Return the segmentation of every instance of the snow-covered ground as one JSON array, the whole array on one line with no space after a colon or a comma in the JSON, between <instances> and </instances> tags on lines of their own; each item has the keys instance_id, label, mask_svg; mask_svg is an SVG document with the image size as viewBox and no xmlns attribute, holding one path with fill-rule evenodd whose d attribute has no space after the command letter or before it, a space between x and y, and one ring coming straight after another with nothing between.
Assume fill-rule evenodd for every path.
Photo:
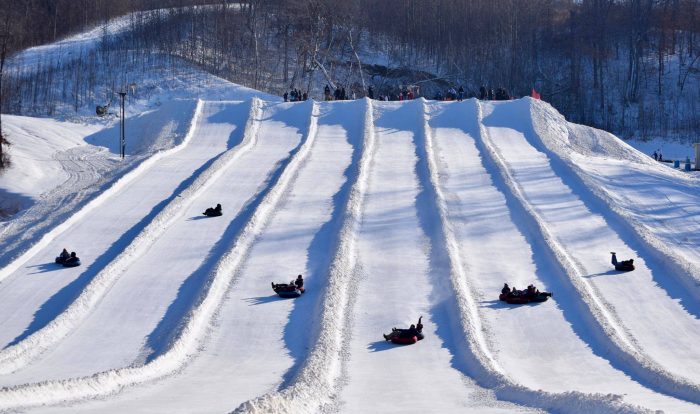
<instances>
[{"instance_id":1,"label":"snow-covered ground","mask_svg":"<svg viewBox=\"0 0 700 414\"><path fill-rule=\"evenodd\" d=\"M663 138L655 138L657 139L643 140L632 139L625 141L631 146L643 153L652 157L654 152L663 156L663 159L667 161L669 167L674 167L670 161L679 161L680 165L680 169L684 169L686 160L689 160L693 169L695 168L695 150L692 142L681 142L677 140L670 140ZM696 171L690 174L698 174Z\"/></svg>"},{"instance_id":2,"label":"snow-covered ground","mask_svg":"<svg viewBox=\"0 0 700 414\"><path fill-rule=\"evenodd\" d=\"M111 185L99 190L60 226L42 230L1 268L0 295L0 409L39 412L393 412L397 411L484 412L698 412L700 400L698 369L698 309L700 180L656 162L607 133L568 123L547 104L527 98L509 102L380 102L282 103L251 98L238 101L174 100L164 118L140 129L153 137L140 151L146 155ZM25 154L46 147L51 155L75 146L114 159L114 149L94 125L72 130L55 121L42 120L53 134L62 134L54 147L27 145ZM496 299L504 281L521 288L532 282L555 296L538 305L508 305ZM426 338L413 346L396 346L384 341L381 334L414 322L422 315ZM308 292L296 300L279 299L268 283L284 282L304 273ZM67 270L51 263L62 246L79 251L83 266ZM635 259L635 272L616 273L608 262L610 250ZM38 188L26 198L52 191L46 175L26 174L25 185ZM54 164L55 186L84 166L78 162ZM19 117L8 122L41 144L42 130ZM224 216L202 219L203 208L221 202Z\"/></svg>"},{"instance_id":3,"label":"snow-covered ground","mask_svg":"<svg viewBox=\"0 0 700 414\"><path fill-rule=\"evenodd\" d=\"M13 166L0 177L0 210L9 216L0 223L0 412L251 412L477 412L694 413L700 410L700 177L654 161L648 154L661 148L666 158L691 155L689 148L654 142L632 146L602 131L569 123L548 104L528 98L506 102L369 101L281 103L278 99L193 70L180 78L146 80L155 89L128 107L126 160L118 158L116 119L73 118L76 122L8 116L2 122L12 141ZM504 281L521 289L532 283L555 294L549 301L533 305L509 305L497 299ZM26 51L23 60L90 47L102 34L95 30L46 48ZM425 339L408 347L385 342L382 333L414 323L422 315ZM287 282L299 274L305 276L307 292L298 299L280 299L269 284ZM63 246L78 253L83 265L68 270L52 262ZM635 260L636 270L625 274L612 269L609 251ZM221 202L224 216L205 219L203 209ZM116 20L110 30L121 31L128 22Z\"/></svg>"}]
</instances>

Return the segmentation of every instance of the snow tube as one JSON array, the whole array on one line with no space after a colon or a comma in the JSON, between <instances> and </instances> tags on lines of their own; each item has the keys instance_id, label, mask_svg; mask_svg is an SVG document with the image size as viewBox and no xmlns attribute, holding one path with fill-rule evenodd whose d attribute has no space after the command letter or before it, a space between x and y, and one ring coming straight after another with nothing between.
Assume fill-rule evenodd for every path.
<instances>
[{"instance_id":1,"label":"snow tube","mask_svg":"<svg viewBox=\"0 0 700 414\"><path fill-rule=\"evenodd\" d=\"M305 291L304 287L298 288L294 285L278 284L276 289L274 289L275 293L279 296L283 298L296 298L302 295Z\"/></svg>"},{"instance_id":2,"label":"snow tube","mask_svg":"<svg viewBox=\"0 0 700 414\"><path fill-rule=\"evenodd\" d=\"M64 259L59 256L55 258L55 263L58 264L63 264L65 260L66 259Z\"/></svg>"},{"instance_id":3,"label":"snow tube","mask_svg":"<svg viewBox=\"0 0 700 414\"><path fill-rule=\"evenodd\" d=\"M525 304L531 302L528 298L523 295L519 296L509 296L506 298L506 302L510 304Z\"/></svg>"},{"instance_id":4,"label":"snow tube","mask_svg":"<svg viewBox=\"0 0 700 414\"><path fill-rule=\"evenodd\" d=\"M68 260L63 262L62 265L65 267L76 267L81 265L81 263L79 259L72 261Z\"/></svg>"},{"instance_id":5,"label":"snow tube","mask_svg":"<svg viewBox=\"0 0 700 414\"><path fill-rule=\"evenodd\" d=\"M203 213L205 216L212 217L222 216L222 212L221 211L217 211L213 209L208 209Z\"/></svg>"},{"instance_id":6,"label":"snow tube","mask_svg":"<svg viewBox=\"0 0 700 414\"><path fill-rule=\"evenodd\" d=\"M529 296L524 294L520 295L502 294L499 295L499 300L504 301L510 304L526 304L532 302L546 302L551 295L552 297L552 293L546 292L541 292L537 295L533 296Z\"/></svg>"},{"instance_id":7,"label":"snow tube","mask_svg":"<svg viewBox=\"0 0 700 414\"><path fill-rule=\"evenodd\" d=\"M552 296L552 294L547 292L541 292L541 293L531 298L530 299L531 302L543 302L547 301L550 296Z\"/></svg>"},{"instance_id":8,"label":"snow tube","mask_svg":"<svg viewBox=\"0 0 700 414\"><path fill-rule=\"evenodd\" d=\"M403 345L407 345L414 344L419 340L416 336L406 337L398 336L394 336L396 337L391 338L391 342L395 344Z\"/></svg>"},{"instance_id":9,"label":"snow tube","mask_svg":"<svg viewBox=\"0 0 700 414\"><path fill-rule=\"evenodd\" d=\"M627 261L618 262L618 264L614 266L617 271L631 271L635 270L635 268L631 260L627 260Z\"/></svg>"}]
</instances>

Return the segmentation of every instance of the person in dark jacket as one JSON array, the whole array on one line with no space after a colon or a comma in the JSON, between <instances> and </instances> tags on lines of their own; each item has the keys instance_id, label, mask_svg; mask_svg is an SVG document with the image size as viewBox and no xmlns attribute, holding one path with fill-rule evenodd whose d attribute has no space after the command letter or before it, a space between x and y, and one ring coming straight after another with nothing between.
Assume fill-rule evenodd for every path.
<instances>
[{"instance_id":1,"label":"person in dark jacket","mask_svg":"<svg viewBox=\"0 0 700 414\"><path fill-rule=\"evenodd\" d=\"M417 325L411 324L408 329L402 329L392 328L392 332L388 334L383 334L383 336L386 341L390 341L395 338L410 338L415 336L419 341L425 338L422 333L423 327L422 320L422 316L420 316Z\"/></svg>"},{"instance_id":2,"label":"person in dark jacket","mask_svg":"<svg viewBox=\"0 0 700 414\"><path fill-rule=\"evenodd\" d=\"M60 252L59 258L61 262L64 262L71 257L70 253L68 252L66 248L64 248L61 253Z\"/></svg>"},{"instance_id":3,"label":"person in dark jacket","mask_svg":"<svg viewBox=\"0 0 700 414\"><path fill-rule=\"evenodd\" d=\"M614 266L616 270L625 271L629 271L634 270L633 259L630 259L622 261L618 261L617 257L615 252L611 252L612 257L611 260L612 265Z\"/></svg>"},{"instance_id":4,"label":"person in dark jacket","mask_svg":"<svg viewBox=\"0 0 700 414\"><path fill-rule=\"evenodd\" d=\"M304 283L304 281L302 275L300 274L294 282L295 286L296 284L297 289L301 289L303 287Z\"/></svg>"},{"instance_id":5,"label":"person in dark jacket","mask_svg":"<svg viewBox=\"0 0 700 414\"><path fill-rule=\"evenodd\" d=\"M464 98L464 91L465 93L463 86L460 85L459 89L458 90L458 101L462 101Z\"/></svg>"},{"instance_id":6,"label":"person in dark jacket","mask_svg":"<svg viewBox=\"0 0 700 414\"><path fill-rule=\"evenodd\" d=\"M217 204L216 207L212 208L207 208L203 214L207 216L221 216L222 214L222 208L220 204Z\"/></svg>"},{"instance_id":7,"label":"person in dark jacket","mask_svg":"<svg viewBox=\"0 0 700 414\"><path fill-rule=\"evenodd\" d=\"M422 316L420 316L418 321L415 327L416 333L415 331L415 335L419 341L425 338L422 332L423 328L422 320Z\"/></svg>"},{"instance_id":8,"label":"person in dark jacket","mask_svg":"<svg viewBox=\"0 0 700 414\"><path fill-rule=\"evenodd\" d=\"M486 100L488 95L486 87L483 85L482 85L479 90L479 99L482 100Z\"/></svg>"},{"instance_id":9,"label":"person in dark jacket","mask_svg":"<svg viewBox=\"0 0 700 414\"><path fill-rule=\"evenodd\" d=\"M71 252L70 255L71 256L64 261L64 265L68 265L66 266L73 265L79 263L79 259L76 254L76 252Z\"/></svg>"},{"instance_id":10,"label":"person in dark jacket","mask_svg":"<svg viewBox=\"0 0 700 414\"><path fill-rule=\"evenodd\" d=\"M373 86L369 86L368 91L368 95L369 99L374 99L374 91L372 87Z\"/></svg>"},{"instance_id":11,"label":"person in dark jacket","mask_svg":"<svg viewBox=\"0 0 700 414\"><path fill-rule=\"evenodd\" d=\"M507 283L504 283L504 287L502 289L502 294L510 294L511 292L511 290Z\"/></svg>"}]
</instances>

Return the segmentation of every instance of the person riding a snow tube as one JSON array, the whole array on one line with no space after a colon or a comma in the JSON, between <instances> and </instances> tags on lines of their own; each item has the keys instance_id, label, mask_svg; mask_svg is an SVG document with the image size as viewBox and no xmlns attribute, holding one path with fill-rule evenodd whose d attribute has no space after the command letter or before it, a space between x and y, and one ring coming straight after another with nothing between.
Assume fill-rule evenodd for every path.
<instances>
[{"instance_id":1,"label":"person riding a snow tube","mask_svg":"<svg viewBox=\"0 0 700 414\"><path fill-rule=\"evenodd\" d=\"M75 252L71 252L69 258L62 262L63 267L75 267L80 266L81 263Z\"/></svg>"},{"instance_id":2,"label":"person riding a snow tube","mask_svg":"<svg viewBox=\"0 0 700 414\"><path fill-rule=\"evenodd\" d=\"M63 264L64 262L70 258L70 254L65 247L60 254L60 255L56 257L55 262L55 263L59 264Z\"/></svg>"},{"instance_id":3,"label":"person riding a snow tube","mask_svg":"<svg viewBox=\"0 0 700 414\"><path fill-rule=\"evenodd\" d=\"M221 216L222 214L222 208L220 204L217 204L216 207L212 208L207 208L203 214L206 216L211 217Z\"/></svg>"},{"instance_id":4,"label":"person riding a snow tube","mask_svg":"<svg viewBox=\"0 0 700 414\"><path fill-rule=\"evenodd\" d=\"M618 261L615 252L611 252L612 257L611 262L617 271L631 271L635 270L635 268L633 262L635 260L631 259L622 261Z\"/></svg>"},{"instance_id":5,"label":"person riding a snow tube","mask_svg":"<svg viewBox=\"0 0 700 414\"><path fill-rule=\"evenodd\" d=\"M422 332L423 327L422 320L422 316L420 316L417 324L415 325L412 324L408 329L402 329L392 328L392 332L388 334L383 334L383 336L386 341L390 341L395 344L406 345L414 344L420 340L424 339L424 335Z\"/></svg>"},{"instance_id":6,"label":"person riding a snow tube","mask_svg":"<svg viewBox=\"0 0 700 414\"><path fill-rule=\"evenodd\" d=\"M501 294L499 296L499 301L504 301L510 304L526 304L532 302L543 302L553 295L551 292L541 292L533 285L529 285L525 291L519 290L515 288L506 290L509 285L505 284Z\"/></svg>"},{"instance_id":7,"label":"person riding a snow tube","mask_svg":"<svg viewBox=\"0 0 700 414\"><path fill-rule=\"evenodd\" d=\"M293 283L287 284L275 284L273 281L271 284L274 292L278 294L280 297L287 298L295 298L301 296L305 292L305 288L302 286L298 286Z\"/></svg>"}]
</instances>

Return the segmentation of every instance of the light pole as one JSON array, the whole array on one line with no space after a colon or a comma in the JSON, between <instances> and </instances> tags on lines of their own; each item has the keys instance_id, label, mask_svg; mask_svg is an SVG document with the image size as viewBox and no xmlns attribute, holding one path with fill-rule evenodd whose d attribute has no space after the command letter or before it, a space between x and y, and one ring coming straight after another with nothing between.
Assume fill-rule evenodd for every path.
<instances>
[{"instance_id":1,"label":"light pole","mask_svg":"<svg viewBox=\"0 0 700 414\"><path fill-rule=\"evenodd\" d=\"M119 141L121 158L124 159L125 155L125 101L126 91L120 91L119 94L121 99L120 118L120 143Z\"/></svg>"}]
</instances>

